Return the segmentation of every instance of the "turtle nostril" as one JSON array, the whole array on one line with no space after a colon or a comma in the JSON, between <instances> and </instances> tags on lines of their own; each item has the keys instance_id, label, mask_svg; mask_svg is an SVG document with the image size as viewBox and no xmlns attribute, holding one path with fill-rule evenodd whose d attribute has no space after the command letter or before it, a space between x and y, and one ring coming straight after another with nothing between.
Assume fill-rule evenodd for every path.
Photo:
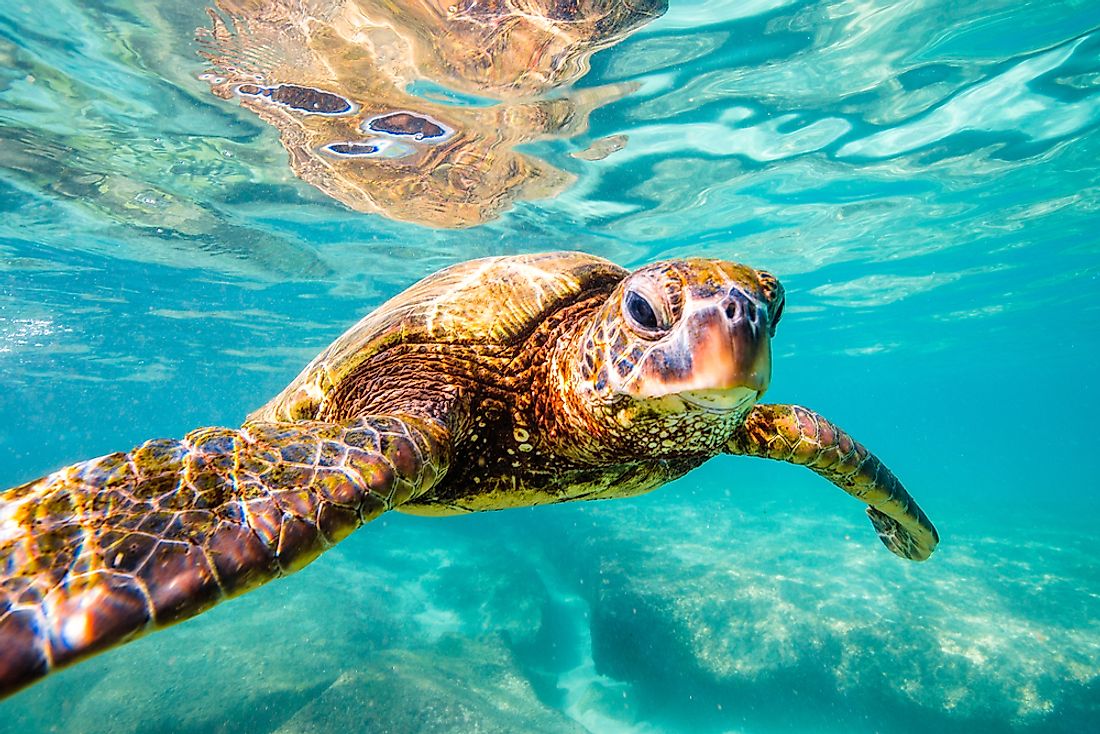
<instances>
[{"instance_id":1,"label":"turtle nostril","mask_svg":"<svg viewBox=\"0 0 1100 734\"><path fill-rule=\"evenodd\" d=\"M730 292L728 300L724 310L727 318L732 321L746 321L752 323L756 323L758 316L758 309L754 300L738 290L735 289Z\"/></svg>"}]
</instances>

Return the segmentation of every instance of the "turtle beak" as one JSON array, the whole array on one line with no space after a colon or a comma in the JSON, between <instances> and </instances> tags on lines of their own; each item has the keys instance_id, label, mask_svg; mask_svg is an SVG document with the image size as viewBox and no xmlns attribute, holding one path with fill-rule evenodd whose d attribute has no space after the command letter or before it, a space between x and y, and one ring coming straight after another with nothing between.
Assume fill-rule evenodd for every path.
<instances>
[{"instance_id":1,"label":"turtle beak","mask_svg":"<svg viewBox=\"0 0 1100 734\"><path fill-rule=\"evenodd\" d=\"M695 303L685 314L678 328L650 350L638 372L635 393L638 397L657 398L675 395L696 408L723 412L737 409L758 399L768 388L771 371L770 338L765 310L749 295L734 287L725 297Z\"/></svg>"},{"instance_id":2,"label":"turtle beak","mask_svg":"<svg viewBox=\"0 0 1100 734\"><path fill-rule=\"evenodd\" d=\"M770 338L760 310L750 298L739 291L735 291L720 304L703 309L689 317L684 334L692 346L694 366L693 382L698 386L688 389L692 393L711 394L715 400L725 393L735 394L750 390L758 396L763 394L769 386L771 371Z\"/></svg>"}]
</instances>

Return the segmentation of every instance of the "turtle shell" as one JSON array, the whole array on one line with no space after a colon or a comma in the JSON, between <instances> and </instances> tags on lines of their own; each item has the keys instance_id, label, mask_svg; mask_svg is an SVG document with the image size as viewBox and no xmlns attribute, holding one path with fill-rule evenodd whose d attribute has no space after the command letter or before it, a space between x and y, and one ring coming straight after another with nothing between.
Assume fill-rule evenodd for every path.
<instances>
[{"instance_id":1,"label":"turtle shell","mask_svg":"<svg viewBox=\"0 0 1100 734\"><path fill-rule=\"evenodd\" d=\"M410 343L448 345L467 344L509 346L523 339L549 314L575 301L581 294L603 288L609 289L629 273L606 259L578 252L558 252L477 259L457 264L430 275L388 301L354 325L315 358L282 392L248 417L252 420L293 421L319 418L327 398L363 362L397 345Z\"/></svg>"}]
</instances>

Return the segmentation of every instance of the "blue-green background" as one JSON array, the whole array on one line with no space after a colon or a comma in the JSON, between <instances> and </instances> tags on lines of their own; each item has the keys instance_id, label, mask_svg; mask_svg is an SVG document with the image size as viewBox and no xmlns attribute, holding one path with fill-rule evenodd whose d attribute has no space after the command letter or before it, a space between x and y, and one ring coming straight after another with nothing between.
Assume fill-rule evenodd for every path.
<instances>
[{"instance_id":1,"label":"blue-green background","mask_svg":"<svg viewBox=\"0 0 1100 734\"><path fill-rule=\"evenodd\" d=\"M939 527L944 543L928 564L906 564L883 549L855 503L807 471L767 462L723 457L649 497L435 520L387 515L300 573L186 623L81 664L0 704L0 732L170 732L778 732L1078 732L1100 729L1100 487L1096 474L1100 425L1100 2L672 1L669 13L595 59L581 86L637 79L641 91L594 114L588 134L527 148L580 178L557 200L521 204L497 222L465 231L438 231L350 212L292 176L274 130L205 90L192 33L206 22L201 2L5 0L0 5L0 486L13 486L68 463L207 424L234 425L293 377L310 356L383 299L436 268L474 256L579 247L629 266L686 252L742 260L779 274L789 292L769 400L804 403L830 416L878 453L905 481ZM628 134L627 148L597 163L569 157L597 137Z\"/></svg>"}]
</instances>

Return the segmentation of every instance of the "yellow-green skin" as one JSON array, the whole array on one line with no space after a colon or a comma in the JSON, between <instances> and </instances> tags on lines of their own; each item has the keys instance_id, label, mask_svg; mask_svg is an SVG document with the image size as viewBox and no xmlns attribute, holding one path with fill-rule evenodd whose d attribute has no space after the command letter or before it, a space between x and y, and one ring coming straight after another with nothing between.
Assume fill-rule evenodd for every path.
<instances>
[{"instance_id":1,"label":"yellow-green skin","mask_svg":"<svg viewBox=\"0 0 1100 734\"><path fill-rule=\"evenodd\" d=\"M884 544L901 557L923 561L939 542L934 528L892 473L873 455L824 418L797 406L754 404L768 383L769 341L782 307L782 289L771 275L732 263L695 259L658 263L631 274L610 262L578 252L474 260L448 268L411 287L359 322L317 357L285 390L249 417L241 429L201 428L178 440L153 440L133 450L72 465L0 495L0 695L10 694L62 666L203 611L218 602L300 568L362 524L391 509L422 514L448 514L578 500L630 496L654 489L721 453L755 455L805 465L864 502ZM638 326L626 304L640 292L666 322L653 334Z\"/></svg>"}]
</instances>

